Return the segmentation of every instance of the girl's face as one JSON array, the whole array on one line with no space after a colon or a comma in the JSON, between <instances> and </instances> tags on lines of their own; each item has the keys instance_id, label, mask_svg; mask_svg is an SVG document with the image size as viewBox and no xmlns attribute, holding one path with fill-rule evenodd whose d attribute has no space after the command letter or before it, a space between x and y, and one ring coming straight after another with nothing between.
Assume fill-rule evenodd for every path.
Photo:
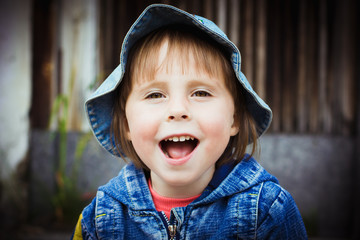
<instances>
[{"instance_id":1,"label":"girl's face","mask_svg":"<svg viewBox=\"0 0 360 240\"><path fill-rule=\"evenodd\" d=\"M234 102L225 84L224 76L210 76L205 72L198 70L194 61L190 60L186 72L182 71L174 58L173 63L170 68L160 66L153 79L146 81L139 79L133 79L133 85L132 90L127 100L125 110L129 128L128 137L141 160L150 169L152 185L155 191L162 196L178 198L190 197L201 193L211 180L215 169L215 164L224 151L231 137L237 134L238 128L234 123ZM166 42L161 47L157 61L162 64L168 49Z\"/></svg>"}]
</instances>

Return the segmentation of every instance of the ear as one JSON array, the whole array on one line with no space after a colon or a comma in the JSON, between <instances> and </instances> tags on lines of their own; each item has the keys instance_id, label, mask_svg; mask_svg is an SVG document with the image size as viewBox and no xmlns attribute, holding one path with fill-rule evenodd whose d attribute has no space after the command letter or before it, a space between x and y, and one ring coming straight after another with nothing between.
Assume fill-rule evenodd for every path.
<instances>
[{"instance_id":1,"label":"ear","mask_svg":"<svg viewBox=\"0 0 360 240\"><path fill-rule=\"evenodd\" d=\"M129 141L131 141L131 135L129 131L127 131L126 135L126 139Z\"/></svg>"},{"instance_id":2,"label":"ear","mask_svg":"<svg viewBox=\"0 0 360 240\"><path fill-rule=\"evenodd\" d=\"M126 121L127 125L126 123L126 139L129 141L131 141L131 135L128 124Z\"/></svg>"},{"instance_id":3,"label":"ear","mask_svg":"<svg viewBox=\"0 0 360 240\"><path fill-rule=\"evenodd\" d=\"M238 121L236 116L234 114L233 121L230 131L230 135L232 136L236 136L234 135L238 134L239 130L239 121Z\"/></svg>"},{"instance_id":4,"label":"ear","mask_svg":"<svg viewBox=\"0 0 360 240\"><path fill-rule=\"evenodd\" d=\"M233 136L237 135L239 131L239 127L237 125L233 124L233 126L231 128L230 135Z\"/></svg>"},{"instance_id":5,"label":"ear","mask_svg":"<svg viewBox=\"0 0 360 240\"><path fill-rule=\"evenodd\" d=\"M121 127L123 131L121 132L125 133L125 136L126 140L131 141L131 134L129 129L129 125L126 117L125 116L122 120L124 124L123 125L122 127Z\"/></svg>"}]
</instances>

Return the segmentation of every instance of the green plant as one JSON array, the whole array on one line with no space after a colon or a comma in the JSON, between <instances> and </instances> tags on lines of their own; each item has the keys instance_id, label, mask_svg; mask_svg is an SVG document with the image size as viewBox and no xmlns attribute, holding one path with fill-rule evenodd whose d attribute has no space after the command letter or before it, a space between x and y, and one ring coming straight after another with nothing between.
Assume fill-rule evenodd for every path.
<instances>
[{"instance_id":1,"label":"green plant","mask_svg":"<svg viewBox=\"0 0 360 240\"><path fill-rule=\"evenodd\" d=\"M57 166L55 170L56 193L51 198L55 211L55 217L58 222L73 224L77 219L78 215L88 202L87 198L83 196L82 192L78 187L78 179L80 164L81 166L82 156L87 145L92 136L92 132L83 133L78 140L74 156L74 161L70 163L68 157L68 150L67 146L68 142L68 118L70 97L72 93L73 85L75 77L75 72L73 71L70 83L70 95L59 94L56 98L53 104L49 125L56 120L57 124L56 133L58 137L56 142L58 151L57 161ZM67 167L69 168L69 164L70 168L67 172Z\"/></svg>"},{"instance_id":2,"label":"green plant","mask_svg":"<svg viewBox=\"0 0 360 240\"><path fill-rule=\"evenodd\" d=\"M68 136L67 123L69 98L65 95L58 95L54 102L52 113L52 120L56 115L58 120L57 129L58 139L57 143L58 151L58 165L55 171L56 194L52 198L52 202L54 206L56 219L60 222L63 222L73 224L84 206L88 203L88 199L84 198L82 193L78 186L78 181L79 171L84 151L88 143L92 136L92 132L83 133L78 140L74 156L74 160L70 165L70 172L66 172L66 168L69 162L67 145L68 143Z\"/></svg>"}]
</instances>

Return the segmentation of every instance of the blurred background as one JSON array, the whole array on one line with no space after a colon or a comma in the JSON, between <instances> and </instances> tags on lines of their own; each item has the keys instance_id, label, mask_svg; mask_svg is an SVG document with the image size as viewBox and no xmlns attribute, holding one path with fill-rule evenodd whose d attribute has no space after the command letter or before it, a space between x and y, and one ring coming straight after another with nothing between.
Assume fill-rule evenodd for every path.
<instances>
[{"instance_id":1,"label":"blurred background","mask_svg":"<svg viewBox=\"0 0 360 240\"><path fill-rule=\"evenodd\" d=\"M359 1L353 0L200 0L168 1L132 0L0 0L0 233L0 239L65 239L69 237L82 209L94 197L97 187L117 175L124 163L113 157L99 146L91 133L84 111L84 101L119 63L119 57L122 41L128 29L145 7L152 3L167 3L192 13L206 17L216 22L239 48L242 54L242 69L257 92L272 108L274 116L270 130L260 139L261 151L256 155L259 161L293 196L301 212L310 237L314 239L360 239L360 103L360 64Z\"/></svg>"}]
</instances>

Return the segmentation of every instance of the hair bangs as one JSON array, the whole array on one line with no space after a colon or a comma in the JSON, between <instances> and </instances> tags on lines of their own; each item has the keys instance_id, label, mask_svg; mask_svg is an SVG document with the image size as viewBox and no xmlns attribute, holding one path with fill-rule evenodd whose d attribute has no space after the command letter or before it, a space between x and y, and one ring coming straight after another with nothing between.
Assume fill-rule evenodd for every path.
<instances>
[{"instance_id":1,"label":"hair bangs","mask_svg":"<svg viewBox=\"0 0 360 240\"><path fill-rule=\"evenodd\" d=\"M130 69L130 78L138 82L151 81L159 71L163 71L167 73L172 73L175 67L180 74L186 74L195 69L196 70L195 74L206 74L212 77L223 77L227 75L225 71L232 71L229 67L224 56L218 51L214 51L213 46L206 41L200 38L194 38L194 35L185 31L171 31L167 30L160 30L148 37L146 41L142 43L142 45L137 47L137 53L132 61L133 63ZM192 68L188 66L195 66Z\"/></svg>"}]
</instances>

